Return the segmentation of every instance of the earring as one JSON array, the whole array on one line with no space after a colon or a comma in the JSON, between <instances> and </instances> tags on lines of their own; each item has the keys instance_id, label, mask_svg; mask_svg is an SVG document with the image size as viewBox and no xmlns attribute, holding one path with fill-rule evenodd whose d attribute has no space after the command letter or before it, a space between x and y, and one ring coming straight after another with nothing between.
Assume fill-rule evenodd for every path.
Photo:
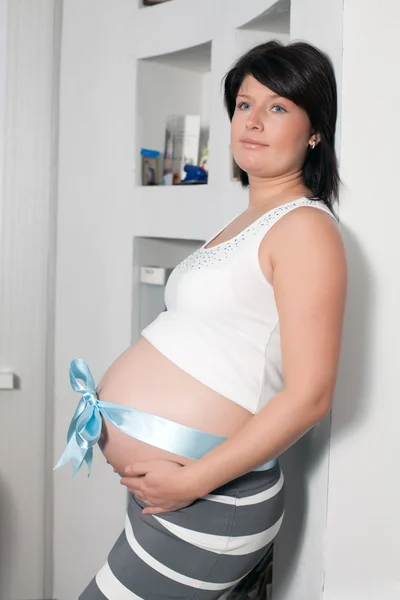
<instances>
[{"instance_id":1,"label":"earring","mask_svg":"<svg viewBox=\"0 0 400 600\"><path fill-rule=\"evenodd\" d=\"M310 144L310 148L313 150L315 149L316 143L314 139L312 142L312 144Z\"/></svg>"}]
</instances>

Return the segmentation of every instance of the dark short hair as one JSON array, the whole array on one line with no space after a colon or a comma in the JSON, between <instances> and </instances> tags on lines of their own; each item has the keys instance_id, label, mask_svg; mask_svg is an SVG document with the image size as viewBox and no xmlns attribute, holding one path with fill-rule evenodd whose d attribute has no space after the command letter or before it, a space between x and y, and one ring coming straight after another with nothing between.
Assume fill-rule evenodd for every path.
<instances>
[{"instance_id":1,"label":"dark short hair","mask_svg":"<svg viewBox=\"0 0 400 600\"><path fill-rule=\"evenodd\" d=\"M224 102L231 121L235 110L237 96L243 81L249 74L275 93L292 101L307 113L313 130L319 133L321 138L314 150L308 149L302 169L304 183L312 192L312 199L321 200L332 210L332 205L338 198L340 180L335 149L335 131L337 115L337 88L333 66L328 56L317 48L305 42L295 42L285 45L278 41L269 41L250 50L237 61L224 78ZM240 177L243 187L249 186L248 174L240 169Z\"/></svg>"}]
</instances>

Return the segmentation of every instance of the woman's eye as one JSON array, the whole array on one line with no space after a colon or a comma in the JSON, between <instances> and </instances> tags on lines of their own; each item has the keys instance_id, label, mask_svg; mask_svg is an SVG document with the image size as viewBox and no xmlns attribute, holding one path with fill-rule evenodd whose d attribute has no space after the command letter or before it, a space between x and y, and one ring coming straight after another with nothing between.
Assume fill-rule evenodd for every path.
<instances>
[{"instance_id":1,"label":"woman's eye","mask_svg":"<svg viewBox=\"0 0 400 600\"><path fill-rule=\"evenodd\" d=\"M282 106L278 105L277 105L273 107L272 106L272 110L275 112L281 113L282 112L287 112ZM276 110L273 109L278 109Z\"/></svg>"},{"instance_id":2,"label":"woman's eye","mask_svg":"<svg viewBox=\"0 0 400 600\"><path fill-rule=\"evenodd\" d=\"M236 106L241 110L246 110L250 108L250 104L246 102L241 102Z\"/></svg>"}]
</instances>

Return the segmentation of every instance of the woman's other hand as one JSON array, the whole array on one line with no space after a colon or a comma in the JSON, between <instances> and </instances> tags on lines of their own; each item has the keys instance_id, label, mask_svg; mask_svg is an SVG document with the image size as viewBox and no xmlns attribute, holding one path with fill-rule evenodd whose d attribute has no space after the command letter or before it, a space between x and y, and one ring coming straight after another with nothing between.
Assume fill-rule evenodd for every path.
<instances>
[{"instance_id":1,"label":"woman's other hand","mask_svg":"<svg viewBox=\"0 0 400 600\"><path fill-rule=\"evenodd\" d=\"M125 476L121 480L121 484L126 486L133 495L146 504L143 514L157 514L174 511L188 506L199 497L196 492L195 487L187 476L189 468L168 460L152 460L143 462L137 462L125 468Z\"/></svg>"}]
</instances>

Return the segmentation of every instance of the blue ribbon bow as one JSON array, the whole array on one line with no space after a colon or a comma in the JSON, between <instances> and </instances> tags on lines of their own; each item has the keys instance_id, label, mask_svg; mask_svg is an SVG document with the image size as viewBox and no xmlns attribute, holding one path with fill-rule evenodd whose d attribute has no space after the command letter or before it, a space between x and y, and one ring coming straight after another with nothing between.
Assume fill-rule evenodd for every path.
<instances>
[{"instance_id":1,"label":"blue ribbon bow","mask_svg":"<svg viewBox=\"0 0 400 600\"><path fill-rule=\"evenodd\" d=\"M90 474L93 458L93 447L99 440L101 434L102 424L99 402L93 378L88 366L82 359L76 359L71 362L69 375L72 388L77 392L82 393L82 397L74 414L69 427L67 435L67 446L62 455L55 468L55 470L71 460L73 467L73 475L75 476L84 462L86 463Z\"/></svg>"}]
</instances>

